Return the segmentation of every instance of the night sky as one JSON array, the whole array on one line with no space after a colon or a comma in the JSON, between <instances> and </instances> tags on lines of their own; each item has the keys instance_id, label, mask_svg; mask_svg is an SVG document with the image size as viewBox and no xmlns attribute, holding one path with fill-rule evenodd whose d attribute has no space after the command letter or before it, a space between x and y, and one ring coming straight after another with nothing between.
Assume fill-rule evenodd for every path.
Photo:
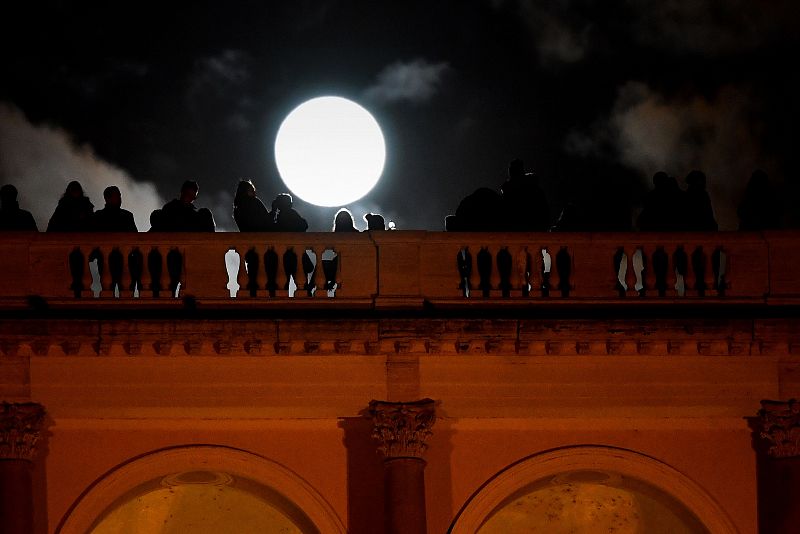
<instances>
[{"instance_id":1,"label":"night sky","mask_svg":"<svg viewBox=\"0 0 800 534\"><path fill-rule=\"evenodd\" d=\"M694 167L705 171L720 229L736 229L735 210L752 170L764 168L781 194L786 225L800 225L796 124L800 117L799 18L796 0L615 1L587 0L528 0L363 2L298 0L291 2L146 3L6 2L3 7L2 56L3 73L0 85L0 183L15 183L22 207L33 211L42 230L69 180L78 179L98 209L105 185L118 184L123 191L123 206L135 213L140 230L146 230L149 212L177 195L181 182L192 178L201 184L197 205L213 209L219 230L235 230L230 205L238 179L251 178L265 203L286 189L277 173L272 149L280 122L296 105L314 96L337 95L356 100L375 115L387 140L387 161L382 180L367 197L349 206L363 229L362 214L377 210L401 229L443 230L445 215L454 212L461 198L482 186L499 189L509 160L522 157L547 194L554 219L565 202L576 202L600 230L616 228L634 215L655 171L665 170L681 181ZM335 208L319 208L295 199L295 207L309 222L311 231L329 231Z\"/></svg>"}]
</instances>

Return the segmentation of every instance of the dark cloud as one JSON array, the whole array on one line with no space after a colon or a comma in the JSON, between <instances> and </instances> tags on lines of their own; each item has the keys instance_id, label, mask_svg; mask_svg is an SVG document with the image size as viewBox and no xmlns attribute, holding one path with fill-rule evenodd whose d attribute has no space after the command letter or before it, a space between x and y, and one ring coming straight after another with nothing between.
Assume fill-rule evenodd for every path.
<instances>
[{"instance_id":1,"label":"dark cloud","mask_svg":"<svg viewBox=\"0 0 800 534\"><path fill-rule=\"evenodd\" d=\"M751 0L631 0L630 5L633 11L633 19L630 28L639 43L675 53L690 53L711 57L749 50L783 37L795 30L798 19L798 10L793 0L773 0L765 2L755 2Z\"/></svg>"},{"instance_id":2,"label":"dark cloud","mask_svg":"<svg viewBox=\"0 0 800 534\"><path fill-rule=\"evenodd\" d=\"M398 61L387 66L378 74L375 83L364 91L365 98L374 101L384 103L409 102L418 103L427 101L434 97L441 88L445 76L450 70L450 66L445 62L432 63L424 59L420 58L407 62Z\"/></svg>"},{"instance_id":3,"label":"dark cloud","mask_svg":"<svg viewBox=\"0 0 800 534\"><path fill-rule=\"evenodd\" d=\"M775 169L775 161L762 144L758 105L753 100L749 89L736 86L723 86L710 99L696 95L667 97L641 82L629 82L620 88L617 98L609 115L597 122L589 132L573 133L567 140L567 149L582 156L603 157L617 161L637 171L648 186L655 171L664 170L681 179L692 169L702 169L708 177L708 185L721 229L735 229L738 225L735 210L750 174L757 168Z\"/></svg>"}]
</instances>

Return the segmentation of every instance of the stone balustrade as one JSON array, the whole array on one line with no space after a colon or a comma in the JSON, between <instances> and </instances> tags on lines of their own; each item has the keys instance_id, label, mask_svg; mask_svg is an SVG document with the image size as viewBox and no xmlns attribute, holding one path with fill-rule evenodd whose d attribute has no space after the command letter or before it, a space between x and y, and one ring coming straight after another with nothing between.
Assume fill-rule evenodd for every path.
<instances>
[{"instance_id":1,"label":"stone balustrade","mask_svg":"<svg viewBox=\"0 0 800 534\"><path fill-rule=\"evenodd\" d=\"M649 233L454 233L401 231L370 234L299 233L123 234L4 234L0 270L0 309L23 308L36 305L84 307L98 306L183 306L189 303L213 306L310 306L413 308L425 306L576 304L645 302L660 305L688 302L730 302L774 305L800 303L800 276L796 275L800 258L800 232L655 234Z\"/></svg>"}]
</instances>

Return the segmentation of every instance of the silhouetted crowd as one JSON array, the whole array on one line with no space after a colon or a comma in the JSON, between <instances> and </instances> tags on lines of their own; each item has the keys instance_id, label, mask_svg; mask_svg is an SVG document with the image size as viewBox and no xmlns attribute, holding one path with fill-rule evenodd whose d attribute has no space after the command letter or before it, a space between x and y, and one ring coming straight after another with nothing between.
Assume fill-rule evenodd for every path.
<instances>
[{"instance_id":1,"label":"silhouetted crowd","mask_svg":"<svg viewBox=\"0 0 800 534\"><path fill-rule=\"evenodd\" d=\"M550 211L546 196L539 184L536 174L525 171L523 161L518 159L509 163L508 176L498 192L483 186L460 201L455 214L446 216L445 225L446 231L592 231L597 230L581 208L571 202L566 203L554 224L550 226ZM653 177L653 189L646 194L643 200L643 208L635 224L640 231L663 232L692 231L718 231L710 196L706 189L706 175L698 170L693 170L685 178L685 188L681 188L676 178L660 170ZM753 231L780 228L782 214L765 172L757 169L752 175L738 210L740 230Z\"/></svg>"},{"instance_id":2,"label":"silhouetted crowd","mask_svg":"<svg viewBox=\"0 0 800 534\"><path fill-rule=\"evenodd\" d=\"M552 231L591 231L595 229L575 203L567 203L552 227L548 201L535 173L525 171L523 160L515 159L509 165L507 179L501 184L499 192L482 186L460 202L454 215L445 218L445 230L467 232L478 231L519 232ZM694 169L685 178L685 188L681 187L676 178L660 170L653 177L653 189L646 194L636 224L639 230L655 232L700 231L716 231L718 227L703 172ZM72 181L68 185L47 225L47 232L138 232L132 213L122 208L122 196L118 186L108 186L103 193L105 206L97 212L78 181ZM277 194L268 209L256 193L256 189L251 180L240 180L233 200L233 218L241 232L306 232L309 223L293 208L293 197L287 193ZM200 190L196 181L185 181L181 187L180 195L150 214L151 232L214 232L217 225L209 208L199 208L194 204ZM781 227L781 212L765 171L757 170L751 176L738 211L740 230L756 231ZM18 190L10 183L0 187L0 231L39 231L32 215L18 206ZM343 207L334 216L332 232L359 232L351 212ZM363 216L369 232L387 230L384 218L380 214L369 213ZM396 229L390 220L389 230Z\"/></svg>"},{"instance_id":3,"label":"silhouetted crowd","mask_svg":"<svg viewBox=\"0 0 800 534\"><path fill-rule=\"evenodd\" d=\"M122 196L118 186L109 186L104 191L105 206L97 212L78 181L72 181L68 185L47 225L46 232L138 232L132 212L122 208ZM238 184L233 203L233 218L241 232L306 232L309 223L293 208L293 197L287 193L279 193L272 202L269 211L256 193L256 189L251 180L241 180ZM178 196L150 214L150 232L215 232L216 224L212 212L207 208L198 208L195 203L199 193L199 184L194 181L185 181ZM39 231L31 213L20 208L17 200L18 192L15 186L8 184L0 187L0 231ZM359 232L350 211L343 207L335 215L332 232ZM368 213L363 217L367 224L366 232L387 230L384 218L379 214ZM394 230L394 224L390 221L389 229Z\"/></svg>"}]
</instances>

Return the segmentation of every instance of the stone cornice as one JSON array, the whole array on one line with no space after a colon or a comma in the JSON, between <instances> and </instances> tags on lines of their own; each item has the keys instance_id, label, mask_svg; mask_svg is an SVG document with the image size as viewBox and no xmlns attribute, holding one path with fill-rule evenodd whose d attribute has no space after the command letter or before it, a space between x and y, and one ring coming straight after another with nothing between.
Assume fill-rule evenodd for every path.
<instances>
[{"instance_id":1,"label":"stone cornice","mask_svg":"<svg viewBox=\"0 0 800 534\"><path fill-rule=\"evenodd\" d=\"M11 403L3 402L0 406L0 459L15 459L32 460L36 450L36 444L40 437L46 410L42 405L35 403Z\"/></svg>"},{"instance_id":2,"label":"stone cornice","mask_svg":"<svg viewBox=\"0 0 800 534\"><path fill-rule=\"evenodd\" d=\"M725 319L701 321L677 318L659 320L657 326L651 320L635 318L587 322L583 319L533 320L524 318L496 320L468 318L432 319L362 318L322 320L293 319L241 320L147 319L64 319L0 320L0 356L20 357L35 356L251 356L290 355L460 354L467 355L493 354L529 356L573 355L622 356L697 356L800 355L800 319Z\"/></svg>"},{"instance_id":3,"label":"stone cornice","mask_svg":"<svg viewBox=\"0 0 800 534\"><path fill-rule=\"evenodd\" d=\"M768 451L769 456L776 458L800 457L800 402L792 399L786 402L765 400L761 401L762 408L759 412L760 436L770 444Z\"/></svg>"},{"instance_id":4,"label":"stone cornice","mask_svg":"<svg viewBox=\"0 0 800 534\"><path fill-rule=\"evenodd\" d=\"M391 402L374 400L370 402L369 411L374 423L373 437L380 442L378 449L387 459L396 458L422 458L427 446L426 440L432 433L431 429L436 420L434 401L426 398L418 401L410 402Z\"/></svg>"}]
</instances>

